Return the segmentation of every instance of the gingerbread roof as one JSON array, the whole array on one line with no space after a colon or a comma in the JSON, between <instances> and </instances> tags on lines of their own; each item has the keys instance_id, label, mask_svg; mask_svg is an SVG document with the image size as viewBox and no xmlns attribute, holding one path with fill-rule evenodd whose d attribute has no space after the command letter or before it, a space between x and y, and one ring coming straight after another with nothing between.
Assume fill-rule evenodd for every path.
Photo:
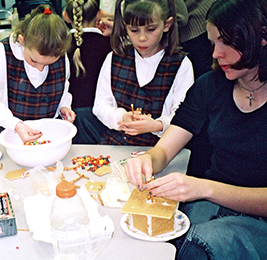
<instances>
[{"instance_id":1,"label":"gingerbread roof","mask_svg":"<svg viewBox=\"0 0 267 260\"><path fill-rule=\"evenodd\" d=\"M130 197L121 210L121 213L125 213L141 215L149 215L153 217L157 217L161 218L170 219L172 216L177 205L177 202L172 200L162 198L154 197L153 198L153 202L152 204L151 200L147 200L149 193L147 190L143 191L142 192L135 188L132 192Z\"/></svg>"}]
</instances>

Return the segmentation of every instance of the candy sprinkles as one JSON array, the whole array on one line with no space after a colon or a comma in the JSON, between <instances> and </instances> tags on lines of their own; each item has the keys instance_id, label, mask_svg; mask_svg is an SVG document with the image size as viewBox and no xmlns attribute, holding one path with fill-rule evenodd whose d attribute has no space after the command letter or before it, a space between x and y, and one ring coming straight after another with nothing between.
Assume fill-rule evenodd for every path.
<instances>
[{"instance_id":1,"label":"candy sprinkles","mask_svg":"<svg viewBox=\"0 0 267 260\"><path fill-rule=\"evenodd\" d=\"M23 145L31 146L34 145L41 145L49 143L51 143L51 141L49 140L45 141L47 140L43 140L43 141L28 142L24 142Z\"/></svg>"},{"instance_id":2,"label":"candy sprinkles","mask_svg":"<svg viewBox=\"0 0 267 260\"><path fill-rule=\"evenodd\" d=\"M77 167L80 167L85 170L89 171L94 172L99 168L106 165L106 166L110 166L110 157L109 155L105 157L102 155L96 158L89 155L86 155L82 157L74 157L71 159L73 165L77 165Z\"/></svg>"}]
</instances>

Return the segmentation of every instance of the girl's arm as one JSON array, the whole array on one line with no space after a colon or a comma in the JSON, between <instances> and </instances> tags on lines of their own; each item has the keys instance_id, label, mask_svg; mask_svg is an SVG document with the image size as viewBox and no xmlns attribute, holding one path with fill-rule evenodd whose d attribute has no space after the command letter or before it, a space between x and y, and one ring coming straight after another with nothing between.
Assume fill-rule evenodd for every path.
<instances>
[{"instance_id":1,"label":"girl's arm","mask_svg":"<svg viewBox=\"0 0 267 260\"><path fill-rule=\"evenodd\" d=\"M71 109L72 97L72 95L68 92L69 90L69 86L70 68L69 60L66 54L65 56L65 71L66 69L65 75L66 75L64 91L59 104L55 115L54 118L57 118L60 113L64 119L68 119L66 118L64 118L67 109L70 112L66 113L71 117L71 119L67 120L73 122L75 118L75 115Z\"/></svg>"},{"instance_id":2,"label":"girl's arm","mask_svg":"<svg viewBox=\"0 0 267 260\"><path fill-rule=\"evenodd\" d=\"M10 129L15 131L16 126L21 120L13 116L12 112L9 110L8 106L7 85L7 75L6 60L6 56L4 46L1 42L0 45L0 61L1 59L0 68L0 126L2 126L5 128Z\"/></svg>"},{"instance_id":3,"label":"girl's arm","mask_svg":"<svg viewBox=\"0 0 267 260\"><path fill-rule=\"evenodd\" d=\"M127 111L123 108L118 108L117 103L111 89L111 65L112 51L107 56L102 66L98 79L94 104L93 108L93 112L103 124L105 124L108 128L118 130L118 121L122 121L122 117Z\"/></svg>"},{"instance_id":4,"label":"girl's arm","mask_svg":"<svg viewBox=\"0 0 267 260\"><path fill-rule=\"evenodd\" d=\"M179 106L184 99L189 88L193 85L194 81L194 76L192 64L188 57L185 57L181 64L180 68L178 70L174 81L169 93L166 98L163 107L162 113L160 117L155 120L161 121L163 125L163 129L162 131L154 132L152 133L160 137L161 137L164 132L170 124L171 121L175 113L175 112L179 107Z\"/></svg>"}]
</instances>

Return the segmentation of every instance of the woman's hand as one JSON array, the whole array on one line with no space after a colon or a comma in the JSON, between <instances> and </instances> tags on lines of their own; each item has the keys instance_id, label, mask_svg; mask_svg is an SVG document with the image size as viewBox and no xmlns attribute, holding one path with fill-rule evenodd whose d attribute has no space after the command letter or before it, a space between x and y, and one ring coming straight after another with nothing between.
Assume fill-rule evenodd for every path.
<instances>
[{"instance_id":1,"label":"woman's hand","mask_svg":"<svg viewBox=\"0 0 267 260\"><path fill-rule=\"evenodd\" d=\"M73 123L76 117L76 115L74 111L66 107L63 107L60 109L60 113L63 119L72 123Z\"/></svg>"},{"instance_id":2,"label":"woman's hand","mask_svg":"<svg viewBox=\"0 0 267 260\"><path fill-rule=\"evenodd\" d=\"M173 200L181 202L199 200L197 199L202 199L205 197L204 193L208 190L208 186L206 186L207 182L203 179L200 179L177 172L171 173L167 175L152 181L146 185L146 189L150 190L153 196L162 197Z\"/></svg>"},{"instance_id":3,"label":"woman's hand","mask_svg":"<svg viewBox=\"0 0 267 260\"><path fill-rule=\"evenodd\" d=\"M153 171L151 158L149 154L145 154L135 158L131 158L127 160L127 162L125 166L125 172L127 177L129 181L139 189L142 190L144 187L143 178L143 174L145 178L145 180L147 180L151 179L152 175L152 171Z\"/></svg>"},{"instance_id":4,"label":"woman's hand","mask_svg":"<svg viewBox=\"0 0 267 260\"><path fill-rule=\"evenodd\" d=\"M42 132L35 130L21 122L20 122L16 125L15 129L23 142L34 142L38 140L42 135Z\"/></svg>"}]
</instances>

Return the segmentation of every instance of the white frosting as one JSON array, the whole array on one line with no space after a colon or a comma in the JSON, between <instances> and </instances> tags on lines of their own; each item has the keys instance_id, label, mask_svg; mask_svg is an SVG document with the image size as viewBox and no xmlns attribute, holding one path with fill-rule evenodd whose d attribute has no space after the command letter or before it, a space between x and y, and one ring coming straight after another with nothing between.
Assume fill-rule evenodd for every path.
<instances>
[{"instance_id":1,"label":"white frosting","mask_svg":"<svg viewBox=\"0 0 267 260\"><path fill-rule=\"evenodd\" d=\"M163 203L161 204L165 206L169 206L169 205L166 201Z\"/></svg>"},{"instance_id":2,"label":"white frosting","mask_svg":"<svg viewBox=\"0 0 267 260\"><path fill-rule=\"evenodd\" d=\"M155 202L155 200L153 200L153 203L151 199L149 199L145 201L149 204L154 204Z\"/></svg>"},{"instance_id":3,"label":"white frosting","mask_svg":"<svg viewBox=\"0 0 267 260\"><path fill-rule=\"evenodd\" d=\"M152 233L152 219L151 215L147 215L147 219L148 229L148 233L151 237Z\"/></svg>"}]
</instances>

